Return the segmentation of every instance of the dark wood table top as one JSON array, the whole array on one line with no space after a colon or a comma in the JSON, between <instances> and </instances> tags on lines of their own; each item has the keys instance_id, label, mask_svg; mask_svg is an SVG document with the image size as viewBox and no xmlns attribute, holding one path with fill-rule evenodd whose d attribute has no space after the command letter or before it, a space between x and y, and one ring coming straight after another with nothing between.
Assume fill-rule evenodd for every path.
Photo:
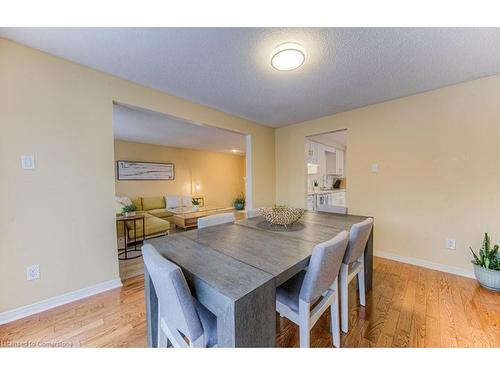
<instances>
[{"instance_id":1,"label":"dark wood table top","mask_svg":"<svg viewBox=\"0 0 500 375\"><path fill-rule=\"evenodd\" d=\"M155 248L182 268L187 272L195 275L229 298L236 300L275 277L277 286L297 273L308 264L314 245L330 239L343 230L349 230L353 224L365 220L365 216L342 215L311 212L306 212L300 221L305 225L304 229L293 232L274 232L257 227L257 223L264 218L260 217L238 221L234 224L226 224L178 233L164 237L148 240Z\"/></svg>"}]
</instances>

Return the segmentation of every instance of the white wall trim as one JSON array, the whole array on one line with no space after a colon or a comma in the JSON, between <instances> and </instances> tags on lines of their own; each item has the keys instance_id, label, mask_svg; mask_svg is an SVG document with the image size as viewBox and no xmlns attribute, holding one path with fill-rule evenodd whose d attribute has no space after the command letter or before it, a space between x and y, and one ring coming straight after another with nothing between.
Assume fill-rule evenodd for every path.
<instances>
[{"instance_id":1,"label":"white wall trim","mask_svg":"<svg viewBox=\"0 0 500 375\"><path fill-rule=\"evenodd\" d=\"M472 269L470 270L465 269L432 262L420 259L404 256L388 252L382 251L374 251L374 256L376 256L396 261L413 265L419 266L430 269L448 273L475 279L474 273Z\"/></svg>"},{"instance_id":2,"label":"white wall trim","mask_svg":"<svg viewBox=\"0 0 500 375\"><path fill-rule=\"evenodd\" d=\"M245 200L246 198L245 210L249 210L253 208L253 181L252 158L253 153L252 150L252 139L251 135L245 135L246 148L245 161L246 165L245 172L246 172L245 181Z\"/></svg>"},{"instance_id":3,"label":"white wall trim","mask_svg":"<svg viewBox=\"0 0 500 375\"><path fill-rule=\"evenodd\" d=\"M46 310L78 300L87 297L120 287L123 285L119 278L117 278L88 287L67 293L25 306L24 306L0 313L0 325L32 315Z\"/></svg>"}]
</instances>

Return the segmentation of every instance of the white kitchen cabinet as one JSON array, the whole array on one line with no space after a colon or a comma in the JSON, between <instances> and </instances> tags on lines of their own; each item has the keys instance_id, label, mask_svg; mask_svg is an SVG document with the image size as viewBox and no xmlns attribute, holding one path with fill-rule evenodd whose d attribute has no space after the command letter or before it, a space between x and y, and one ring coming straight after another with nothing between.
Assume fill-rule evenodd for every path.
<instances>
[{"instance_id":1,"label":"white kitchen cabinet","mask_svg":"<svg viewBox=\"0 0 500 375\"><path fill-rule=\"evenodd\" d=\"M337 174L337 172L336 151L334 150L325 150L325 154L326 166L325 165L326 174L335 175Z\"/></svg>"},{"instance_id":2,"label":"white kitchen cabinet","mask_svg":"<svg viewBox=\"0 0 500 375\"><path fill-rule=\"evenodd\" d=\"M336 206L346 206L346 195L345 191L343 192L336 192L332 193L332 199L330 204Z\"/></svg>"},{"instance_id":3,"label":"white kitchen cabinet","mask_svg":"<svg viewBox=\"0 0 500 375\"><path fill-rule=\"evenodd\" d=\"M345 170L344 172L345 166L344 168L345 162L345 151L343 150L337 149L336 152L336 164L337 174L341 176L344 176Z\"/></svg>"},{"instance_id":4,"label":"white kitchen cabinet","mask_svg":"<svg viewBox=\"0 0 500 375\"><path fill-rule=\"evenodd\" d=\"M317 163L319 166L319 174L323 175L327 173L326 170L326 166L327 160L326 162L325 146L321 144L317 144Z\"/></svg>"},{"instance_id":5,"label":"white kitchen cabinet","mask_svg":"<svg viewBox=\"0 0 500 375\"><path fill-rule=\"evenodd\" d=\"M307 200L306 205L307 210L313 211L315 209L315 205L314 198L315 200L315 195L310 194L307 196Z\"/></svg>"},{"instance_id":6,"label":"white kitchen cabinet","mask_svg":"<svg viewBox=\"0 0 500 375\"><path fill-rule=\"evenodd\" d=\"M307 162L311 164L318 164L318 143L307 141L306 145L307 155Z\"/></svg>"}]
</instances>

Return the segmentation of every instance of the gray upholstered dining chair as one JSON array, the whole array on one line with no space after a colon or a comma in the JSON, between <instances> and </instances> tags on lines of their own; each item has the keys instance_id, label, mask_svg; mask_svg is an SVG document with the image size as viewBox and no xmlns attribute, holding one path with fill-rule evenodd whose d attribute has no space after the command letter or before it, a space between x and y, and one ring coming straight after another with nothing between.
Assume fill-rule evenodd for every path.
<instances>
[{"instance_id":1,"label":"gray upholstered dining chair","mask_svg":"<svg viewBox=\"0 0 500 375\"><path fill-rule=\"evenodd\" d=\"M357 274L358 277L358 283L359 301L362 306L366 306L365 291L365 276L364 253L366 245L373 227L373 218L368 218L361 222L354 224L351 228L349 236L349 243L341 266L340 275L341 303L341 310L342 332L348 333L348 286Z\"/></svg>"},{"instance_id":2,"label":"gray upholstered dining chair","mask_svg":"<svg viewBox=\"0 0 500 375\"><path fill-rule=\"evenodd\" d=\"M286 317L299 326L299 333L300 347L310 347L310 331L326 309L330 306L331 312L331 329L334 347L340 347L340 341L338 299L338 275L347 246L348 240L348 231L343 231L335 237L314 247L307 271L302 271L277 288L276 295L276 308L279 314ZM312 310L311 306L316 304Z\"/></svg>"},{"instance_id":3,"label":"gray upholstered dining chair","mask_svg":"<svg viewBox=\"0 0 500 375\"><path fill-rule=\"evenodd\" d=\"M253 208L255 209L251 209L247 210L246 215L248 219L250 219L256 217L261 216L260 208Z\"/></svg>"},{"instance_id":4,"label":"gray upholstered dining chair","mask_svg":"<svg viewBox=\"0 0 500 375\"><path fill-rule=\"evenodd\" d=\"M234 223L235 219L234 213L230 212L228 213L224 213L207 216L199 218L197 222L198 229L227 223Z\"/></svg>"},{"instance_id":5,"label":"gray upholstered dining chair","mask_svg":"<svg viewBox=\"0 0 500 375\"><path fill-rule=\"evenodd\" d=\"M152 245L146 244L141 247L144 261L158 297L158 347L168 347L170 342L175 347L213 347L217 345L217 321L215 316L192 296L182 271L178 266L162 256ZM167 339L166 343L162 342L163 334Z\"/></svg>"}]
</instances>

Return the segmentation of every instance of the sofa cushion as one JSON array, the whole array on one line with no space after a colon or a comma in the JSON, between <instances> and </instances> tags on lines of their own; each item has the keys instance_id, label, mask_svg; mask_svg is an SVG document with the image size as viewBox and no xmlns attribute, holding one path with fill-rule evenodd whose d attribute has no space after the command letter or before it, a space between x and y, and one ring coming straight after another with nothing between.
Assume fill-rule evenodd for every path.
<instances>
[{"instance_id":1,"label":"sofa cushion","mask_svg":"<svg viewBox=\"0 0 500 375\"><path fill-rule=\"evenodd\" d=\"M122 213L122 212L124 205L118 201L116 199L115 201L115 211L117 215Z\"/></svg>"},{"instance_id":2,"label":"sofa cushion","mask_svg":"<svg viewBox=\"0 0 500 375\"><path fill-rule=\"evenodd\" d=\"M166 204L166 208L176 208L181 206L182 204L182 202L179 196L166 196L165 198Z\"/></svg>"},{"instance_id":3,"label":"sofa cushion","mask_svg":"<svg viewBox=\"0 0 500 375\"><path fill-rule=\"evenodd\" d=\"M145 233L146 237L168 231L170 227L170 223L168 221L151 215L145 214ZM137 232L137 237L142 238L143 231L142 224L142 220L137 220L136 224ZM127 222L127 225L129 238L134 238L134 222Z\"/></svg>"},{"instance_id":4,"label":"sofa cushion","mask_svg":"<svg viewBox=\"0 0 500 375\"><path fill-rule=\"evenodd\" d=\"M156 217L163 218L167 218L173 216L173 214L166 209L164 208L160 208L158 209L153 209L148 211L148 213Z\"/></svg>"},{"instance_id":5,"label":"sofa cushion","mask_svg":"<svg viewBox=\"0 0 500 375\"><path fill-rule=\"evenodd\" d=\"M182 206L185 207L191 207L193 206L192 202L192 198L189 196L182 196Z\"/></svg>"},{"instance_id":6,"label":"sofa cushion","mask_svg":"<svg viewBox=\"0 0 500 375\"><path fill-rule=\"evenodd\" d=\"M115 196L114 201L115 199L115 209L116 213L122 213L122 210L124 206L128 205L133 204L129 197L123 196Z\"/></svg>"},{"instance_id":7,"label":"sofa cushion","mask_svg":"<svg viewBox=\"0 0 500 375\"><path fill-rule=\"evenodd\" d=\"M146 211L153 210L151 209L156 209L165 208L165 202L164 197L160 196L156 197L142 197L142 209Z\"/></svg>"},{"instance_id":8,"label":"sofa cushion","mask_svg":"<svg viewBox=\"0 0 500 375\"><path fill-rule=\"evenodd\" d=\"M143 211L142 201L140 197L134 197L136 198L131 198L131 200L132 204L136 207L136 211Z\"/></svg>"}]
</instances>

